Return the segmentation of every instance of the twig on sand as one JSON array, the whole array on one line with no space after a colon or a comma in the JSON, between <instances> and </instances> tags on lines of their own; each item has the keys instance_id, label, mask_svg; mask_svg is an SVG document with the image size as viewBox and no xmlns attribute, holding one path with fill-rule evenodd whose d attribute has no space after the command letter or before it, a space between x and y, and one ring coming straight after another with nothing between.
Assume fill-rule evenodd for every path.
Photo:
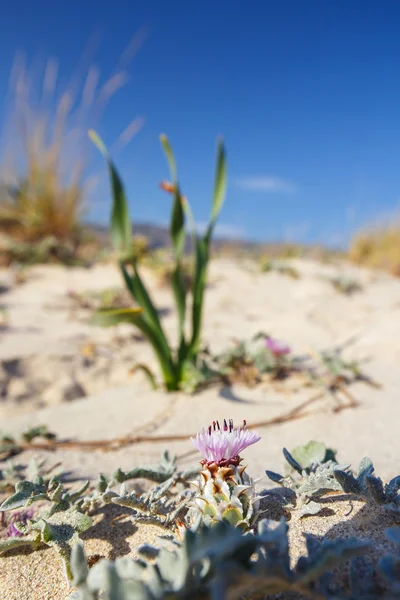
<instances>
[{"instance_id":1,"label":"twig on sand","mask_svg":"<svg viewBox=\"0 0 400 600\"><path fill-rule=\"evenodd\" d=\"M193 433L192 434L148 435L141 435L125 436L108 440L92 440L88 441L70 440L50 440L46 442L39 442L29 443L23 442L16 444L10 445L10 451L14 454L21 451L28 450L39 450L54 451L58 449L92 451L98 450L109 451L113 451L130 445L134 445L142 443L165 443L181 441L187 441L197 434ZM316 412L306 409L312 404L320 399L325 395L325 391L322 391L297 406L293 409L270 419L248 424L248 429L257 428L265 428L304 418ZM341 405L340 410L353 407L357 404L354 399L348 394L346 394L350 402L346 405ZM344 393L344 389L340 390Z\"/></svg>"}]
</instances>

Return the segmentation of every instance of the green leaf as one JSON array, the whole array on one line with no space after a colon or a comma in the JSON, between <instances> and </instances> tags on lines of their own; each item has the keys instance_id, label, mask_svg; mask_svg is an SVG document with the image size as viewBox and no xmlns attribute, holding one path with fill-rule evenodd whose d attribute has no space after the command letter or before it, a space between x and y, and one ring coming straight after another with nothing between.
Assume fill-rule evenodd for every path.
<instances>
[{"instance_id":1,"label":"green leaf","mask_svg":"<svg viewBox=\"0 0 400 600\"><path fill-rule=\"evenodd\" d=\"M219 140L217 152L217 161L213 199L210 223L205 238L208 244L209 244L214 226L222 207L226 193L227 181L227 175L226 158L224 146L221 140Z\"/></svg>"},{"instance_id":2,"label":"green leaf","mask_svg":"<svg viewBox=\"0 0 400 600\"><path fill-rule=\"evenodd\" d=\"M160 137L160 141L168 161L170 171L173 182L176 183L177 177L177 171L175 159L170 145L166 135L161 133Z\"/></svg>"},{"instance_id":3,"label":"green leaf","mask_svg":"<svg viewBox=\"0 0 400 600\"><path fill-rule=\"evenodd\" d=\"M203 300L207 277L207 268L209 256L208 251L208 247L206 243L203 239L196 239L196 260L193 287L192 323L192 335L188 357L194 359L199 351L200 339L202 320Z\"/></svg>"},{"instance_id":4,"label":"green leaf","mask_svg":"<svg viewBox=\"0 0 400 600\"><path fill-rule=\"evenodd\" d=\"M153 390L157 390L158 388L156 378L153 372L144 364L136 364L130 369L130 373L132 376L135 372L140 371L142 371L145 375L149 382Z\"/></svg>"},{"instance_id":5,"label":"green leaf","mask_svg":"<svg viewBox=\"0 0 400 600\"><path fill-rule=\"evenodd\" d=\"M224 521L235 527L242 519L242 517L239 510L235 508L231 507L230 507L222 513L222 517Z\"/></svg>"},{"instance_id":6,"label":"green leaf","mask_svg":"<svg viewBox=\"0 0 400 600\"><path fill-rule=\"evenodd\" d=\"M182 347L181 353L186 346L184 335L184 328L186 309L186 289L184 273L180 262L177 262L176 266L172 274L171 284L176 304L178 316L178 327L180 343ZM183 354L180 358L181 363L184 358Z\"/></svg>"},{"instance_id":7,"label":"green leaf","mask_svg":"<svg viewBox=\"0 0 400 600\"><path fill-rule=\"evenodd\" d=\"M174 200L170 225L170 234L173 244L175 256L177 260L181 259L183 252L186 238L184 213L181 194L178 185L176 184L174 196Z\"/></svg>"},{"instance_id":8,"label":"green leaf","mask_svg":"<svg viewBox=\"0 0 400 600\"><path fill-rule=\"evenodd\" d=\"M128 206L122 181L114 164L110 157L104 144L98 135L90 129L89 136L102 153L107 163L110 176L113 200L111 219L111 238L114 248L120 253L128 256L132 249L132 228L130 220Z\"/></svg>"},{"instance_id":9,"label":"green leaf","mask_svg":"<svg viewBox=\"0 0 400 600\"><path fill-rule=\"evenodd\" d=\"M27 537L13 537L0 539L0 553L17 548L25 546L36 546L38 543L37 535L35 538L31 536Z\"/></svg>"},{"instance_id":10,"label":"green leaf","mask_svg":"<svg viewBox=\"0 0 400 600\"><path fill-rule=\"evenodd\" d=\"M33 482L25 481L18 481L15 486L15 493L3 502L0 507L0 511L12 510L30 505L34 502L41 500L47 500L48 498L46 491L45 486L41 484L37 484Z\"/></svg>"},{"instance_id":11,"label":"green leaf","mask_svg":"<svg viewBox=\"0 0 400 600\"><path fill-rule=\"evenodd\" d=\"M291 454L293 457L304 469L311 466L312 464L321 463L325 462L326 456L328 450L324 443L319 442L315 441L309 441L306 445L302 446L298 446L291 451Z\"/></svg>"},{"instance_id":12,"label":"green leaf","mask_svg":"<svg viewBox=\"0 0 400 600\"><path fill-rule=\"evenodd\" d=\"M159 315L141 278L135 264L133 264L134 275L130 276L125 266L121 261L121 267L125 281L131 293L137 302L143 309L143 320L146 321L152 330L157 342L161 347L166 359L172 363L171 351L160 320Z\"/></svg>"},{"instance_id":13,"label":"green leaf","mask_svg":"<svg viewBox=\"0 0 400 600\"><path fill-rule=\"evenodd\" d=\"M167 388L170 391L178 389L178 383L176 379L176 373L170 355L170 351L166 352L164 348L160 346L159 338L152 327L145 320L140 314L134 324L145 336L151 344L159 362L160 367L162 371L164 381Z\"/></svg>"},{"instance_id":14,"label":"green leaf","mask_svg":"<svg viewBox=\"0 0 400 600\"><path fill-rule=\"evenodd\" d=\"M89 573L89 568L88 566L83 543L79 540L72 549L70 562L71 570L73 576L72 583L73 586L79 586L84 584L86 580Z\"/></svg>"},{"instance_id":15,"label":"green leaf","mask_svg":"<svg viewBox=\"0 0 400 600\"><path fill-rule=\"evenodd\" d=\"M96 311L89 320L90 324L95 325L99 325L104 327L113 326L123 323L135 323L136 321L143 311L143 308L120 308L118 309L104 308Z\"/></svg>"}]
</instances>

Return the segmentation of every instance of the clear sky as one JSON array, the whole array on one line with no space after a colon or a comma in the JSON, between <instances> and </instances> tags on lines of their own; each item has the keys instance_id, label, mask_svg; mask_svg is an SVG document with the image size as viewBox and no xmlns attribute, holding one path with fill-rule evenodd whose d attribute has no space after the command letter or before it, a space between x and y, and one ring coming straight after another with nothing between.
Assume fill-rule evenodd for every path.
<instances>
[{"instance_id":1,"label":"clear sky","mask_svg":"<svg viewBox=\"0 0 400 600\"><path fill-rule=\"evenodd\" d=\"M162 223L168 222L170 199L157 186L168 174L158 139L159 132L167 132L176 154L183 191L188 195L198 220L204 223L208 218L216 136L221 133L226 141L229 163L229 194L220 219L220 233L235 233L257 240L289 238L333 244L345 243L350 233L361 224L400 206L400 0L204 0L200 2L177 0L79 0L65 2L23 0L3 3L0 42L0 93L4 99L12 59L17 49L25 51L30 58L58 57L65 78L72 72L93 32L100 31L100 43L95 59L105 74L111 72L133 34L144 26L148 35L130 65L130 82L114 97L99 131L109 145L135 116L140 115L146 120L143 129L115 159L125 179L134 219ZM109 211L109 193L105 176L93 197L89 217L106 223Z\"/></svg>"}]
</instances>

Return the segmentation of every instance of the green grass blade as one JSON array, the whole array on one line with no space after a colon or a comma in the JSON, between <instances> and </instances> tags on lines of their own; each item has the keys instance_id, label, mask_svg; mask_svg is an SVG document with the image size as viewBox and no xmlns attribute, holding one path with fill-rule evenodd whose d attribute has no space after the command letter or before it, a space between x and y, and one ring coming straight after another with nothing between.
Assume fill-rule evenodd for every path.
<instances>
[{"instance_id":1,"label":"green grass blade","mask_svg":"<svg viewBox=\"0 0 400 600\"><path fill-rule=\"evenodd\" d=\"M177 309L178 317L178 324L179 340L180 348L182 345L182 350L186 346L184 333L184 329L186 310L186 288L184 275L181 264L177 261L175 269L172 274L171 284Z\"/></svg>"},{"instance_id":2,"label":"green grass blade","mask_svg":"<svg viewBox=\"0 0 400 600\"><path fill-rule=\"evenodd\" d=\"M158 359L165 383L168 389L176 389L176 377L174 368L160 343L159 338L152 327L143 317L143 309L132 309L124 308L122 309L101 309L95 312L89 322L93 325L97 325L105 327L114 326L123 323L130 323L136 326L146 337L152 346Z\"/></svg>"},{"instance_id":3,"label":"green grass blade","mask_svg":"<svg viewBox=\"0 0 400 600\"><path fill-rule=\"evenodd\" d=\"M160 141L162 146L168 162L172 180L174 184L177 182L177 171L175 159L170 145L167 136L164 134L160 134Z\"/></svg>"},{"instance_id":4,"label":"green grass blade","mask_svg":"<svg viewBox=\"0 0 400 600\"><path fill-rule=\"evenodd\" d=\"M161 370L162 371L163 379L168 390L177 390L179 386L179 381L177 381L175 368L170 358L169 349L167 354L161 345L160 347L159 338L147 321L141 315L135 320L135 324L139 329L143 333L150 343L158 359Z\"/></svg>"},{"instance_id":5,"label":"green grass blade","mask_svg":"<svg viewBox=\"0 0 400 600\"><path fill-rule=\"evenodd\" d=\"M174 297L178 315L178 330L179 338L178 359L176 367L180 372L182 368L182 362L186 356L187 346L184 334L184 327L186 311L186 289L184 273L181 264L186 239L185 220L185 214L188 214L193 236L194 228L194 222L190 207L186 199L182 197L177 180L177 171L176 162L170 145L165 135L161 135L160 140L168 161L171 177L175 188L173 205L170 226L170 234L173 246L176 264L172 276L171 285Z\"/></svg>"},{"instance_id":6,"label":"green grass blade","mask_svg":"<svg viewBox=\"0 0 400 600\"><path fill-rule=\"evenodd\" d=\"M136 364L130 369L130 373L132 376L135 372L140 371L142 371L146 377L150 384L153 390L157 390L158 388L157 382L154 374L148 366L144 364L140 363L141 364Z\"/></svg>"},{"instance_id":7,"label":"green grass blade","mask_svg":"<svg viewBox=\"0 0 400 600\"><path fill-rule=\"evenodd\" d=\"M171 353L168 342L161 324L158 312L153 303L135 265L133 265L134 272L132 276L129 274L125 264L121 261L120 266L127 286L130 292L136 301L143 310L142 318L146 321L153 330L154 334L158 339L158 344L162 347L167 357L167 354L172 365L172 360Z\"/></svg>"},{"instance_id":8,"label":"green grass blade","mask_svg":"<svg viewBox=\"0 0 400 600\"><path fill-rule=\"evenodd\" d=\"M90 131L89 135L91 139L99 149L106 160L109 171L111 183L113 201L111 219L111 225L110 230L112 243L115 249L120 253L127 256L132 250L132 228L129 215L128 205L123 184L116 168L108 153L107 149L100 138L94 131Z\"/></svg>"},{"instance_id":9,"label":"green grass blade","mask_svg":"<svg viewBox=\"0 0 400 600\"><path fill-rule=\"evenodd\" d=\"M204 292L207 279L207 269L209 256L208 245L204 239L196 239L196 260L193 287L192 325L192 334L188 356L194 360L198 352L200 343L200 339L202 319Z\"/></svg>"},{"instance_id":10,"label":"green grass blade","mask_svg":"<svg viewBox=\"0 0 400 600\"><path fill-rule=\"evenodd\" d=\"M172 212L170 226L170 235L173 243L173 247L176 260L180 260L183 254L186 239L185 224L185 216L181 194L178 185L176 185Z\"/></svg>"},{"instance_id":11,"label":"green grass blade","mask_svg":"<svg viewBox=\"0 0 400 600\"><path fill-rule=\"evenodd\" d=\"M95 312L88 322L93 325L98 325L103 327L114 326L123 323L135 323L139 316L142 312L142 308L120 308L116 309L108 308L103 308Z\"/></svg>"},{"instance_id":12,"label":"green grass blade","mask_svg":"<svg viewBox=\"0 0 400 600\"><path fill-rule=\"evenodd\" d=\"M217 153L217 159L213 199L210 222L205 238L209 244L211 237L213 228L220 212L225 198L227 185L227 176L226 155L223 143L219 139Z\"/></svg>"}]
</instances>

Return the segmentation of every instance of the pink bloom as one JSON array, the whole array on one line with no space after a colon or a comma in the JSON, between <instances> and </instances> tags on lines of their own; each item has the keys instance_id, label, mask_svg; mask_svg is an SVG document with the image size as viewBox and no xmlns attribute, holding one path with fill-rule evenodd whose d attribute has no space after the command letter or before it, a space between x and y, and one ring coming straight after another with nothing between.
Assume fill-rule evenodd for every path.
<instances>
[{"instance_id":1,"label":"pink bloom","mask_svg":"<svg viewBox=\"0 0 400 600\"><path fill-rule=\"evenodd\" d=\"M279 357L287 355L291 352L291 348L287 345L271 337L267 336L265 340L265 345L275 357Z\"/></svg>"},{"instance_id":2,"label":"pink bloom","mask_svg":"<svg viewBox=\"0 0 400 600\"><path fill-rule=\"evenodd\" d=\"M245 420L240 428L234 429L232 419L228 423L225 419L221 429L218 421L214 421L212 425L206 430L203 428L201 432L196 435L196 438L190 438L195 448L204 456L203 464L209 464L216 463L221 466L226 466L230 464L239 464L241 459L239 455L247 447L257 442L261 439L255 432L247 430Z\"/></svg>"},{"instance_id":3,"label":"pink bloom","mask_svg":"<svg viewBox=\"0 0 400 600\"><path fill-rule=\"evenodd\" d=\"M32 509L24 511L19 511L13 514L10 518L8 523L7 532L7 537L17 537L25 535L19 531L15 525L15 523L22 523L27 524L28 519L32 518L34 513Z\"/></svg>"}]
</instances>

